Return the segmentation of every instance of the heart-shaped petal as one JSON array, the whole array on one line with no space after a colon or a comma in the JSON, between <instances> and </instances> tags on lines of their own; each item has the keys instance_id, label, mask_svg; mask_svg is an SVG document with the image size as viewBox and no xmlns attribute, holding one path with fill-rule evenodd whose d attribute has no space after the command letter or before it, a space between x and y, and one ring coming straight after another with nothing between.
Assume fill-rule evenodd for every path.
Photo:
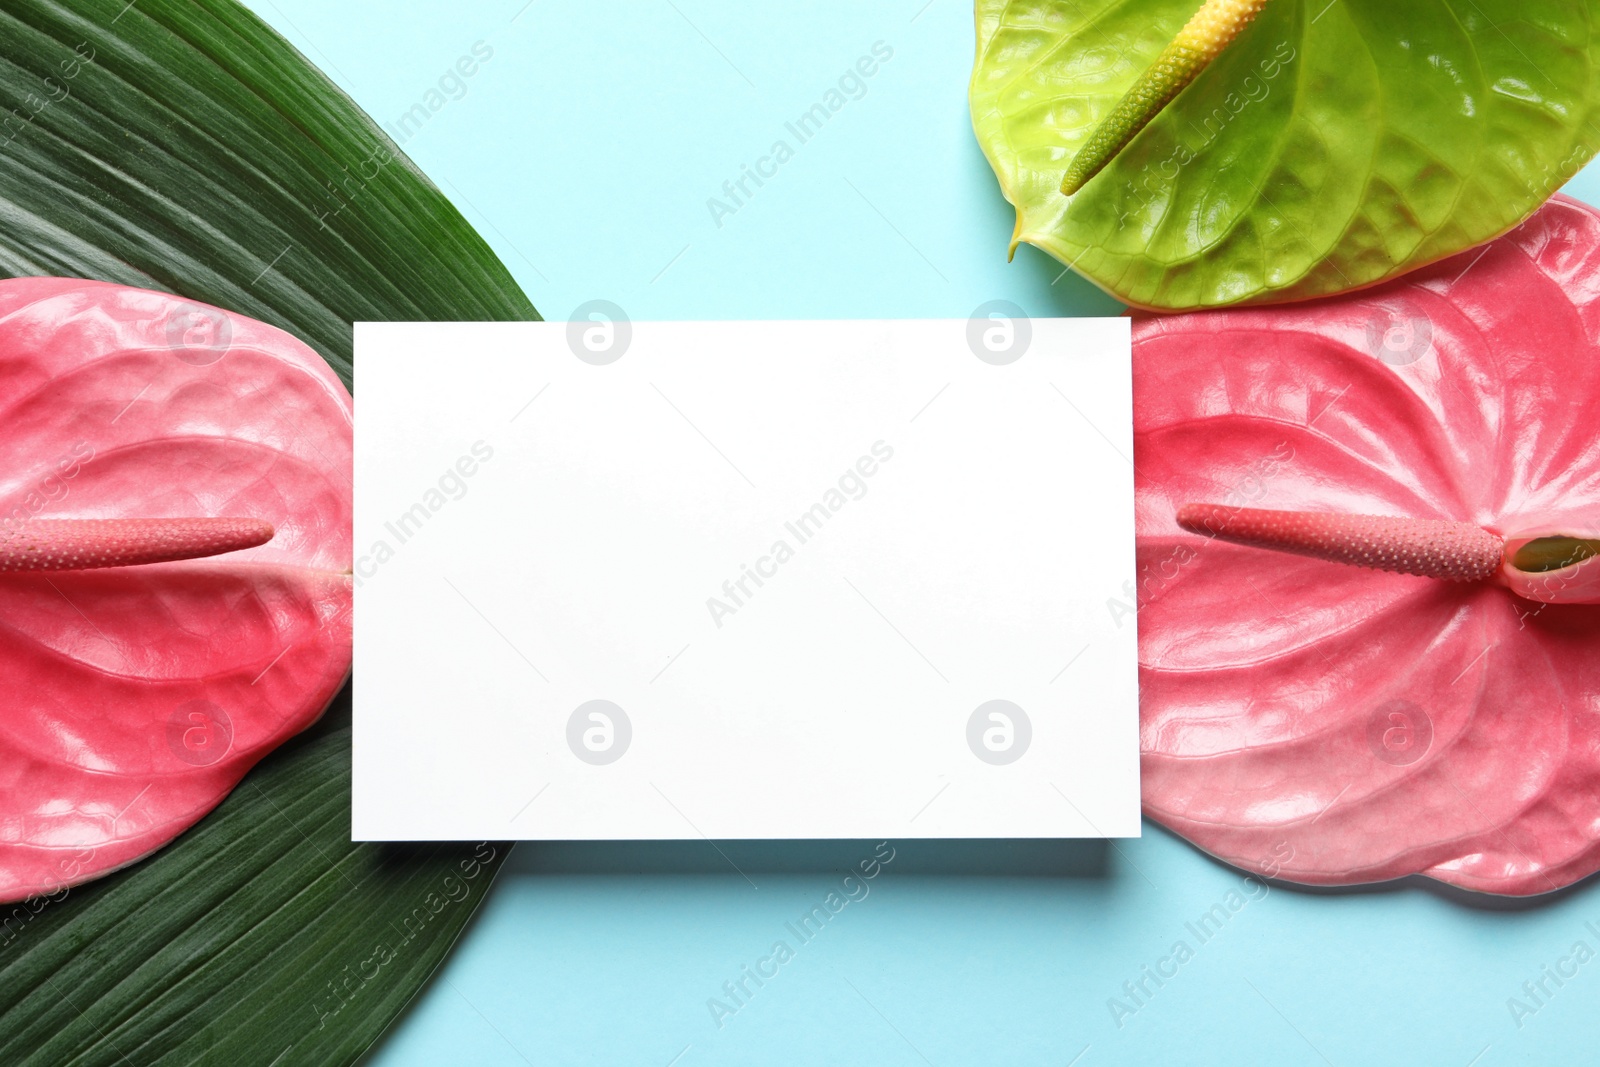
<instances>
[{"instance_id":1,"label":"heart-shaped petal","mask_svg":"<svg viewBox=\"0 0 1600 1067\"><path fill-rule=\"evenodd\" d=\"M28 278L0 282L0 431L7 445L0 475L0 517L12 524L48 519L152 519L218 516L270 524L276 534L262 546L214 557L109 569L0 573L0 692L6 711L0 730L0 899L21 899L104 874L159 848L214 807L262 755L318 718L348 674L350 661L352 401L322 358L283 330L161 293L72 279Z\"/></svg>"},{"instance_id":2,"label":"heart-shaped petal","mask_svg":"<svg viewBox=\"0 0 1600 1067\"><path fill-rule=\"evenodd\" d=\"M1361 568L1198 536L1178 526L1178 510L1189 504L1468 522L1516 545L1538 536L1594 537L1600 523L1600 211L1559 197L1518 229L1488 245L1389 284L1340 298L1291 306L1136 319L1134 334L1143 772L1146 812L1213 854L1252 870L1319 885L1367 882L1419 873L1474 890L1525 895L1561 888L1600 867L1600 606L1590 603L1593 564L1537 590L1538 574L1461 583Z\"/></svg>"},{"instance_id":3,"label":"heart-shaped petal","mask_svg":"<svg viewBox=\"0 0 1600 1067\"><path fill-rule=\"evenodd\" d=\"M1033 243L1127 304L1164 311L1299 300L1355 290L1448 257L1504 232L1529 216L1595 154L1600 113L1600 32L1587 4L1548 4L1532 14L1523 0L1339 0L976 0L976 55L969 90L973 129L1017 218L1011 243Z\"/></svg>"}]
</instances>

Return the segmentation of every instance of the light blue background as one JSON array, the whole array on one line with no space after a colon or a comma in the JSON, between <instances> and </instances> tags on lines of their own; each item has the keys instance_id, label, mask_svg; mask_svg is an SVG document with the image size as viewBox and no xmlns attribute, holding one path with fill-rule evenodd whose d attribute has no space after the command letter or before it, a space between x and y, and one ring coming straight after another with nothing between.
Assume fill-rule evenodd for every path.
<instances>
[{"instance_id":1,"label":"light blue background","mask_svg":"<svg viewBox=\"0 0 1600 1067\"><path fill-rule=\"evenodd\" d=\"M1519 1029L1506 1002L1580 938L1599 946L1600 900L1592 883L1534 906L1495 906L1415 885L1346 894L1277 889L1247 904L1205 945L1185 929L1242 878L1153 825L1139 841L988 846L905 842L865 899L851 904L719 1030L705 1002L788 934L783 925L817 904L872 844L725 845L749 882L708 845L519 847L455 955L371 1059L379 1067L445 1064L940 1064L1386 1064L1497 1065L1593 1062L1600 961L1590 962ZM547 318L563 318L589 298L613 299L633 318L964 317L989 298L1008 297L1033 315L1114 313L1117 304L1030 247L1004 260L1012 219L972 138L964 98L972 41L970 8L959 0L757 6L708 0L387 2L252 0L252 5L384 124L394 122L480 39L495 50L465 89L403 146L487 237ZM895 52L854 99L719 228L705 203L775 140L878 40ZM1119 1029L1106 1002L1182 937L1196 954ZM1569 191L1600 199L1600 171L1590 168Z\"/></svg>"}]
</instances>

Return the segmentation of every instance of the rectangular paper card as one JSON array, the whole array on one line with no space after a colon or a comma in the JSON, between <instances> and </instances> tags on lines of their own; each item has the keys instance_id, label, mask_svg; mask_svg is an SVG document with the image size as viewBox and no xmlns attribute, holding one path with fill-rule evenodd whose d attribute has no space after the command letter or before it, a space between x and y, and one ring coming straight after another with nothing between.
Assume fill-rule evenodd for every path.
<instances>
[{"instance_id":1,"label":"rectangular paper card","mask_svg":"<svg viewBox=\"0 0 1600 1067\"><path fill-rule=\"evenodd\" d=\"M357 355L354 838L359 840L1115 837L1139 834L1136 629L1126 603L1134 578L1131 377L1127 319L1032 320L1002 311L968 321L628 322L610 305L574 323L358 324Z\"/></svg>"}]
</instances>

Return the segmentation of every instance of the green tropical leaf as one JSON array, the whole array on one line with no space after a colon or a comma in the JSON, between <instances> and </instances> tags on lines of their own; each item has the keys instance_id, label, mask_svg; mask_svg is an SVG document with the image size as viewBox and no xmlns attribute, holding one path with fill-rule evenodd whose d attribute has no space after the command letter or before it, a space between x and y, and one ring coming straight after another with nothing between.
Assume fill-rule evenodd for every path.
<instances>
[{"instance_id":1,"label":"green tropical leaf","mask_svg":"<svg viewBox=\"0 0 1600 1067\"><path fill-rule=\"evenodd\" d=\"M255 15L230 0L71 0L8 0L0 12L0 166L0 274L88 277L182 294L280 326L311 344L349 381L353 321L538 319L536 312L499 260L450 203L348 97Z\"/></svg>"},{"instance_id":2,"label":"green tropical leaf","mask_svg":"<svg viewBox=\"0 0 1600 1067\"><path fill-rule=\"evenodd\" d=\"M326 722L272 754L207 818L157 855L102 880L0 910L0 1061L9 1065L304 1064L353 1063L423 985L489 887L506 846L364 846L349 841L350 734L348 688Z\"/></svg>"},{"instance_id":3,"label":"green tropical leaf","mask_svg":"<svg viewBox=\"0 0 1600 1067\"><path fill-rule=\"evenodd\" d=\"M348 98L266 25L232 0L6 0L0 23L0 273L82 276L173 292L273 323L303 338L349 381L354 320L533 319L538 315L494 254L452 206ZM485 894L506 850L504 844L400 847L350 843L350 708L348 687L317 727L266 759L218 809L167 849L99 882L0 910L0 1062L7 1064L347 1064L357 1060L427 980Z\"/></svg>"},{"instance_id":4,"label":"green tropical leaf","mask_svg":"<svg viewBox=\"0 0 1600 1067\"><path fill-rule=\"evenodd\" d=\"M1071 198L1059 191L1070 162L1200 6L1199 0L977 0L977 55L969 89L974 129L1018 217L1014 239L1038 245L1127 303L1158 310L1297 300L1360 288L1457 253L1519 224L1592 157L1600 140L1600 19L1591 5L1540 0L1268 0L1259 16Z\"/></svg>"}]
</instances>

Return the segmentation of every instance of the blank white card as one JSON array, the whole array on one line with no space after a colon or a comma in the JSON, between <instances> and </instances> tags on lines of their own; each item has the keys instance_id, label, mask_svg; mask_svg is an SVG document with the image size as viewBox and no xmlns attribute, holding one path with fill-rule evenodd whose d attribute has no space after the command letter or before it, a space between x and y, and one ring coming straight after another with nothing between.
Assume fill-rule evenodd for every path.
<instances>
[{"instance_id":1,"label":"blank white card","mask_svg":"<svg viewBox=\"0 0 1600 1067\"><path fill-rule=\"evenodd\" d=\"M1136 629L1124 602L1134 577L1130 339L1127 319L1028 320L1004 309L955 321L630 322L606 309L572 323L357 324L354 839L654 839L1136 836L1139 831Z\"/></svg>"}]
</instances>

